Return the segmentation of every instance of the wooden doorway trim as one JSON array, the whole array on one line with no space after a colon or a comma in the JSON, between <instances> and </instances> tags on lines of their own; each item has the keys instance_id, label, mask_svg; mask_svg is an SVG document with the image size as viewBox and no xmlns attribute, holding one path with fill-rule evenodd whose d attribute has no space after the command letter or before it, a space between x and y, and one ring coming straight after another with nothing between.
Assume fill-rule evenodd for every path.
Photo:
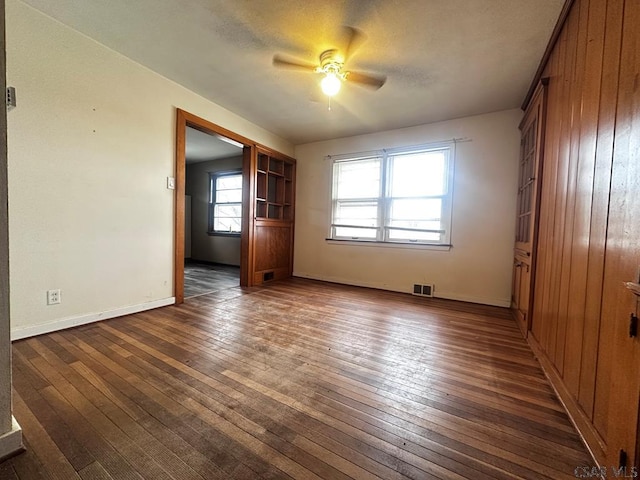
<instances>
[{"instance_id":1,"label":"wooden doorway trim","mask_svg":"<svg viewBox=\"0 0 640 480\"><path fill-rule=\"evenodd\" d=\"M251 177L253 159L255 155L256 144L249 139L226 129L209 121L178 108L176 119L176 160L174 206L175 215L174 226L174 295L176 305L184 302L184 248L185 208L183 199L185 195L186 151L186 128L190 127L212 135L221 135L244 145L243 158L243 172L245 192L243 196L242 222L243 228L241 234L240 286L249 286L249 253L252 248L251 234L253 230L251 222L251 190L246 188Z\"/></svg>"}]
</instances>

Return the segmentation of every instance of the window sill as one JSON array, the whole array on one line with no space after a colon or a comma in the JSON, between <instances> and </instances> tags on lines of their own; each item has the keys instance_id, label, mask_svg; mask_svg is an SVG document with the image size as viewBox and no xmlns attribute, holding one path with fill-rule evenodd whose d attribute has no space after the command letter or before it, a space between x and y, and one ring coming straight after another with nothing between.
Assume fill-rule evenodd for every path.
<instances>
[{"instance_id":1,"label":"window sill","mask_svg":"<svg viewBox=\"0 0 640 480\"><path fill-rule=\"evenodd\" d=\"M230 237L235 238L239 238L241 237L241 233L232 233L222 232L208 231L206 235L213 236Z\"/></svg>"},{"instance_id":2,"label":"window sill","mask_svg":"<svg viewBox=\"0 0 640 480\"><path fill-rule=\"evenodd\" d=\"M428 250L448 251L452 248L452 244L429 244L421 243L399 242L385 242L362 240L342 240L327 238L325 239L328 244L339 245L347 245L371 247L394 248Z\"/></svg>"}]
</instances>

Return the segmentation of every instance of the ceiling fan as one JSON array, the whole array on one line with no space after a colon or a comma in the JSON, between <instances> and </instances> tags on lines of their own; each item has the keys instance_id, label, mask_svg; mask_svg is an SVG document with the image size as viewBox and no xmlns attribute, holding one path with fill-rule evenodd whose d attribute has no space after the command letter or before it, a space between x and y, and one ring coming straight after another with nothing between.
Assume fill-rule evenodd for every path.
<instances>
[{"instance_id":1,"label":"ceiling fan","mask_svg":"<svg viewBox=\"0 0 640 480\"><path fill-rule=\"evenodd\" d=\"M363 34L359 31L352 27L343 27L347 30L348 36L348 42L343 54L337 49L330 49L321 53L319 57L319 64L312 64L291 59L288 59L278 54L274 55L273 60L273 65L278 67L299 69L324 75L321 81L321 87L323 92L330 97L338 93L341 87L342 82L346 81L362 85L376 90L382 87L386 81L386 77L355 72L347 70L344 67L355 47L363 42Z\"/></svg>"}]
</instances>

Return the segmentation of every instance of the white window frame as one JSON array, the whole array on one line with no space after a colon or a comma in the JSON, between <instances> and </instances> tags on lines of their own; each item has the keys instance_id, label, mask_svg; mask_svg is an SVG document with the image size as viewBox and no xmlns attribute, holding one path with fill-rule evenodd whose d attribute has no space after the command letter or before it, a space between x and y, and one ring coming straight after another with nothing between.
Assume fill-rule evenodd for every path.
<instances>
[{"instance_id":1,"label":"white window frame","mask_svg":"<svg viewBox=\"0 0 640 480\"><path fill-rule=\"evenodd\" d=\"M339 242L366 244L381 244L385 246L428 246L451 247L451 232L453 196L453 186L455 151L455 142L441 142L432 144L412 146L376 151L327 157L331 160L331 176L332 180L331 197L331 217L328 240ZM438 195L411 197L418 199L438 198L442 200L440 222L442 227L437 230L417 229L393 227L389 225L390 216L391 194L390 174L392 158L397 155L427 152L440 151L446 152L445 163L444 194ZM341 199L336 198L338 179L338 174L335 166L341 163L369 159L380 158L380 189L378 197L373 198ZM344 202L372 201L378 203L378 212L375 226L369 227L363 227L359 225L348 225L336 223L335 219L339 201ZM396 231L401 230L421 232L436 232L440 234L440 241L414 239L409 235L405 238L390 239L389 234L390 230ZM368 238L344 236L337 235L337 229L343 227L370 228L376 231L375 238Z\"/></svg>"},{"instance_id":2,"label":"white window frame","mask_svg":"<svg viewBox=\"0 0 640 480\"><path fill-rule=\"evenodd\" d=\"M215 207L217 204L222 205L239 205L242 213L242 202L216 202L216 195L217 191L216 184L217 179L222 177L237 176L242 179L242 170L234 170L232 171L210 172L209 175L209 198L208 235L240 236L242 228L242 215L239 217L241 226L239 231L231 231L215 230Z\"/></svg>"}]
</instances>

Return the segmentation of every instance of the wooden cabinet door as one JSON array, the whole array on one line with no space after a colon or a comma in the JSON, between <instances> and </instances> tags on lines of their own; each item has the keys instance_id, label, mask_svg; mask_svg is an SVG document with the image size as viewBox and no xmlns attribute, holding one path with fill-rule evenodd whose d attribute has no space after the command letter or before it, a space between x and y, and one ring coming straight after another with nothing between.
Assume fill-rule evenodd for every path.
<instances>
[{"instance_id":1,"label":"wooden cabinet door","mask_svg":"<svg viewBox=\"0 0 640 480\"><path fill-rule=\"evenodd\" d=\"M518 186L516 232L516 249L530 254L534 249L538 208L538 201L541 183L541 176L543 141L544 132L543 128L545 111L545 86L541 83L535 93L520 125L521 135L521 142Z\"/></svg>"},{"instance_id":2,"label":"wooden cabinet door","mask_svg":"<svg viewBox=\"0 0 640 480\"><path fill-rule=\"evenodd\" d=\"M516 251L512 296L512 308L521 330L525 338L531 327L530 322L533 297L532 293L533 277L535 269L535 250L537 242L536 234L539 214L539 200L542 177L542 158L544 134L545 102L546 81L541 82L533 96L529 106L520 125L521 135L521 143L518 185L516 229L515 247Z\"/></svg>"},{"instance_id":3,"label":"wooden cabinet door","mask_svg":"<svg viewBox=\"0 0 640 480\"><path fill-rule=\"evenodd\" d=\"M511 307L522 333L526 338L527 334L531 287L531 267L529 258L526 254L516 253L514 260L513 274L512 297Z\"/></svg>"},{"instance_id":4,"label":"wooden cabinet door","mask_svg":"<svg viewBox=\"0 0 640 480\"><path fill-rule=\"evenodd\" d=\"M513 311L517 313L519 309L520 301L521 279L521 264L516 256L513 263L512 284L512 288L511 307Z\"/></svg>"}]
</instances>

